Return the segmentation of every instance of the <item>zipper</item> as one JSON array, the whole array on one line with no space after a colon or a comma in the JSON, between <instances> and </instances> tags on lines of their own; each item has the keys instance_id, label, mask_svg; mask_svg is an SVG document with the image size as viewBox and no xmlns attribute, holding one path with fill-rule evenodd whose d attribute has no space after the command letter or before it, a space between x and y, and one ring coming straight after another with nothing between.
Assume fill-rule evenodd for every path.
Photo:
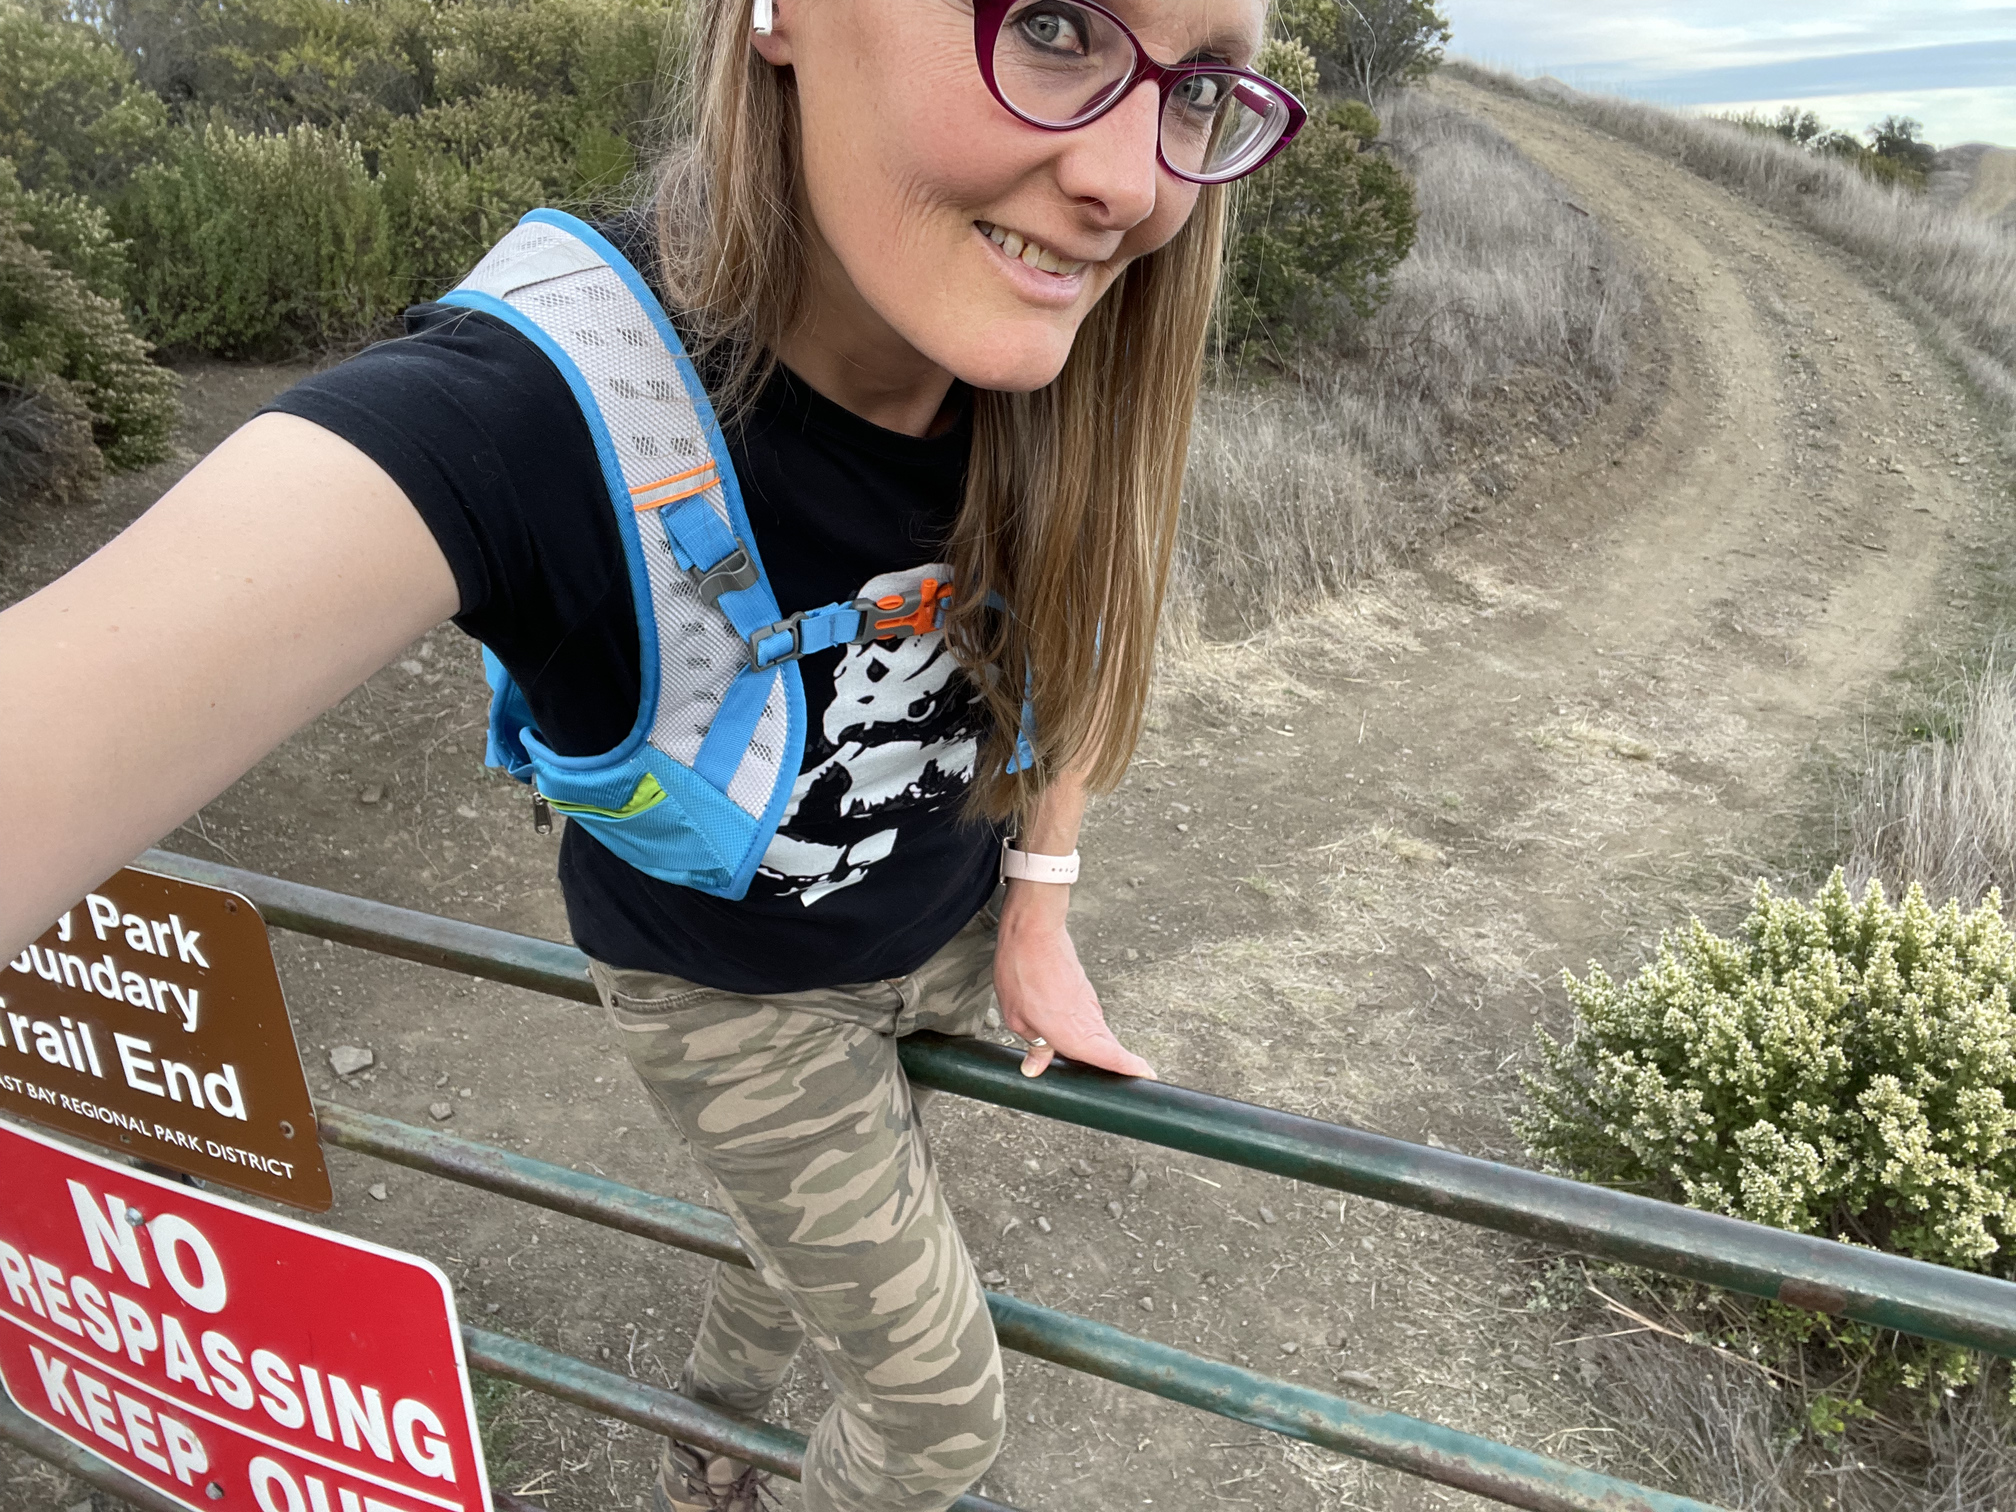
<instances>
[{"instance_id":1,"label":"zipper","mask_svg":"<svg viewBox=\"0 0 2016 1512\"><path fill-rule=\"evenodd\" d=\"M627 820L655 807L669 796L655 777L647 772L640 780L626 804L620 810L550 799L535 787L532 792L535 830L542 834L551 833L554 812L610 820Z\"/></svg>"}]
</instances>

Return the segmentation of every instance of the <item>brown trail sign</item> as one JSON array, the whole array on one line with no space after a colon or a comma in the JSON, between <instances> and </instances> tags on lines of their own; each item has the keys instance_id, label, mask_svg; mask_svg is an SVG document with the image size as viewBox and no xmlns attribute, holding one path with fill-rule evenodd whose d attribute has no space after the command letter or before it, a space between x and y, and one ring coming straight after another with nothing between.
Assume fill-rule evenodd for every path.
<instances>
[{"instance_id":1,"label":"brown trail sign","mask_svg":"<svg viewBox=\"0 0 2016 1512\"><path fill-rule=\"evenodd\" d=\"M328 1210L332 1199L308 1092L263 921L249 900L228 891L128 868L91 893L15 959L0 963L0 1111L166 1167L312 1211Z\"/></svg>"}]
</instances>

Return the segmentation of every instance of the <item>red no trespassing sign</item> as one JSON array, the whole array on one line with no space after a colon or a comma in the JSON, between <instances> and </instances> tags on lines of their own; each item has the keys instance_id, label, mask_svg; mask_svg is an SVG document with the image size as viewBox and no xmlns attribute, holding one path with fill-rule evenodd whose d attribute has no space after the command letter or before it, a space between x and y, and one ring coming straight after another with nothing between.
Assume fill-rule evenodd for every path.
<instances>
[{"instance_id":1,"label":"red no trespassing sign","mask_svg":"<svg viewBox=\"0 0 2016 1512\"><path fill-rule=\"evenodd\" d=\"M38 1134L0 1123L0 1379L23 1412L198 1512L482 1512L490 1505L452 1295L444 1275L422 1259L262 1213L68 1149Z\"/></svg>"}]
</instances>

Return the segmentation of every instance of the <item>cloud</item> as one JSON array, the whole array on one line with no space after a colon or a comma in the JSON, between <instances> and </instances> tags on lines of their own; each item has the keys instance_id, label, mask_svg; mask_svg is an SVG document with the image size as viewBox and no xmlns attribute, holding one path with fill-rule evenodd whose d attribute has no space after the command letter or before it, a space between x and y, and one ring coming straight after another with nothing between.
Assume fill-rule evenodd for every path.
<instances>
[{"instance_id":1,"label":"cloud","mask_svg":"<svg viewBox=\"0 0 2016 1512\"><path fill-rule=\"evenodd\" d=\"M1679 103L1710 103L1734 99L1997 87L2016 79L2016 37L2006 41L1979 41L1922 47L1789 58L1765 62L1640 75L1632 80L1633 90Z\"/></svg>"},{"instance_id":2,"label":"cloud","mask_svg":"<svg viewBox=\"0 0 2016 1512\"><path fill-rule=\"evenodd\" d=\"M1816 110L1832 124L1855 129L1885 114L1909 114L1924 121L1934 142L2016 139L2016 4L1962 0L1936 7L1896 0L1780 0L1766 7L1749 0L1700 0L1684 9L1651 0L1612 0L1602 7L1562 6L1555 0L1446 0L1455 35L1452 51L1525 74L1550 73L1579 88L1622 94L1672 105L1723 109L1796 103Z\"/></svg>"},{"instance_id":3,"label":"cloud","mask_svg":"<svg viewBox=\"0 0 2016 1512\"><path fill-rule=\"evenodd\" d=\"M1739 0L1703 0L1684 8L1647 0L1613 0L1602 6L1562 6L1555 0L1447 0L1457 50L1529 70L1600 66L1619 80L1849 53L1869 53L1953 44L2016 41L2016 5L1962 0L1938 6L1895 0L1782 0L1767 7Z\"/></svg>"}]
</instances>

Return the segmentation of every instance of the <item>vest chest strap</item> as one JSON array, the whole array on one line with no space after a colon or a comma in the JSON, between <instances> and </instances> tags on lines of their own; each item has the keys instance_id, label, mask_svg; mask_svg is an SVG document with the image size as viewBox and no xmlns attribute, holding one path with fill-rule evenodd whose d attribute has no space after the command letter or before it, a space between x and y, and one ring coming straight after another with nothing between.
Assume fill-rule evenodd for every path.
<instances>
[{"instance_id":1,"label":"vest chest strap","mask_svg":"<svg viewBox=\"0 0 2016 1512\"><path fill-rule=\"evenodd\" d=\"M935 632L942 627L942 612L951 601L951 583L926 578L916 590L835 604L792 614L748 636L749 666L759 672L835 646L909 637Z\"/></svg>"}]
</instances>

